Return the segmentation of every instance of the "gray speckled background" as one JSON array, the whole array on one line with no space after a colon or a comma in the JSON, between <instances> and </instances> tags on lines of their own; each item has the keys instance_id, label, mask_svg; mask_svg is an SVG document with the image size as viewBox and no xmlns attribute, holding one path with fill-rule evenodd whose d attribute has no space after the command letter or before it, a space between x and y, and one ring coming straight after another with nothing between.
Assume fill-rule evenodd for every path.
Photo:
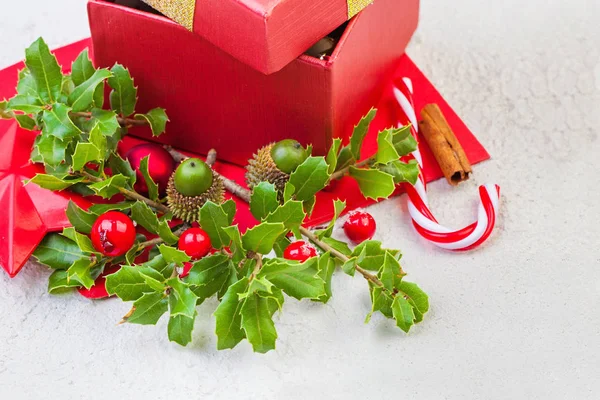
<instances>
[{"instance_id":1,"label":"gray speckled background","mask_svg":"<svg viewBox=\"0 0 600 400\"><path fill-rule=\"evenodd\" d=\"M378 316L368 325L362 324L370 303L362 280L338 274L334 283L335 298L326 306L290 300L276 322L280 337L277 350L265 356L252 354L247 343L227 352L215 352L213 300L200 307L193 345L185 349L166 341L166 320L156 328L114 324L130 307L118 301L91 302L78 296L54 297L46 294L46 271L32 263L13 281L0 273L0 399L207 398L222 399L545 399L600 399L600 181L598 173L600 166L600 3L596 0L423 0L421 24L408 52L487 147L494 159L476 167L474 180L452 190L442 180L429 186L432 206L441 221L456 227L473 219L477 184L490 181L503 185L501 221L492 240L476 253L448 254L422 243L411 229L403 196L370 208L380 225L376 238L404 250L404 269L429 292L433 310L407 337ZM0 67L21 59L23 48L41 34L55 47L88 36L84 0L4 1L0 9Z\"/></svg>"}]
</instances>

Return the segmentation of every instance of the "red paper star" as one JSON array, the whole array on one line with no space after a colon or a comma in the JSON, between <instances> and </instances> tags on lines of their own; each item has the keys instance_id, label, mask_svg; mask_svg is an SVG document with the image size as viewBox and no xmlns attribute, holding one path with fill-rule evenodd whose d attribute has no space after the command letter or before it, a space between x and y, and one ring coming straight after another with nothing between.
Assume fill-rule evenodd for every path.
<instances>
[{"instance_id":1,"label":"red paper star","mask_svg":"<svg viewBox=\"0 0 600 400\"><path fill-rule=\"evenodd\" d=\"M37 173L43 173L43 168L30 162L29 157L36 133L21 129L14 121L0 121L0 265L12 278L18 273L47 232L60 230L64 227L69 225L65 212L68 202L71 198L83 207L90 205L79 196L68 193L58 193L43 189L34 184L24 185L23 181L32 177Z\"/></svg>"}]
</instances>

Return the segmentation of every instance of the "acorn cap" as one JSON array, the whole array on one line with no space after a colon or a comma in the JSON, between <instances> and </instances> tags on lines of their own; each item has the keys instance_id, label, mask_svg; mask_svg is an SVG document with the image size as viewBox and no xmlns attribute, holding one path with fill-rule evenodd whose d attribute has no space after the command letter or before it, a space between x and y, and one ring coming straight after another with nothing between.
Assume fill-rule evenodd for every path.
<instances>
[{"instance_id":1,"label":"acorn cap","mask_svg":"<svg viewBox=\"0 0 600 400\"><path fill-rule=\"evenodd\" d=\"M262 182L268 182L274 184L278 191L282 192L290 176L278 169L271 155L271 151L275 143L272 143L259 149L248 162L246 177L247 184L250 189Z\"/></svg>"},{"instance_id":2,"label":"acorn cap","mask_svg":"<svg viewBox=\"0 0 600 400\"><path fill-rule=\"evenodd\" d=\"M218 204L223 203L225 199L225 189L221 177L217 176L213 170L213 182L210 188L206 190L203 194L196 196L186 196L177 191L175 187L174 180L175 173L172 174L169 180L167 188L167 203L172 212L174 217L182 220L186 222L191 222L198 221L200 216L200 209L208 200Z\"/></svg>"}]
</instances>

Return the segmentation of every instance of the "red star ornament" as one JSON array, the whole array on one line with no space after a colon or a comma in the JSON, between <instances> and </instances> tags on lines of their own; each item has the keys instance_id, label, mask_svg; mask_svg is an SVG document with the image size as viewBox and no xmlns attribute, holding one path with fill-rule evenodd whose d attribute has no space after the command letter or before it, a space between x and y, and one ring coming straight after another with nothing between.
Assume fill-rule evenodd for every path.
<instances>
[{"instance_id":1,"label":"red star ornament","mask_svg":"<svg viewBox=\"0 0 600 400\"><path fill-rule=\"evenodd\" d=\"M31 163L29 159L31 150L36 133L21 129L16 122L1 120L0 125L0 265L12 278L20 271L47 232L62 230L63 227L70 225L65 213L68 202L71 198L82 207L88 208L89 203L79 196L65 192L54 192L43 189L33 183L25 184L25 180L32 178L37 173L43 173L43 167Z\"/></svg>"}]
</instances>

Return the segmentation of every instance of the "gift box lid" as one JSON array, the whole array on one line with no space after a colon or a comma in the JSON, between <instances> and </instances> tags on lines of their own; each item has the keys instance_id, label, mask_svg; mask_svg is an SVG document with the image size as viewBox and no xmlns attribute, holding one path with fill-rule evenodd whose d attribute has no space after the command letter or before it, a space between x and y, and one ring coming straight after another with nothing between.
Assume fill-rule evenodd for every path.
<instances>
[{"instance_id":1,"label":"gift box lid","mask_svg":"<svg viewBox=\"0 0 600 400\"><path fill-rule=\"evenodd\" d=\"M265 74L271 74L281 69L303 53L319 40L323 38L376 0L142 0L147 4L186 28L196 33L234 57Z\"/></svg>"}]
</instances>

